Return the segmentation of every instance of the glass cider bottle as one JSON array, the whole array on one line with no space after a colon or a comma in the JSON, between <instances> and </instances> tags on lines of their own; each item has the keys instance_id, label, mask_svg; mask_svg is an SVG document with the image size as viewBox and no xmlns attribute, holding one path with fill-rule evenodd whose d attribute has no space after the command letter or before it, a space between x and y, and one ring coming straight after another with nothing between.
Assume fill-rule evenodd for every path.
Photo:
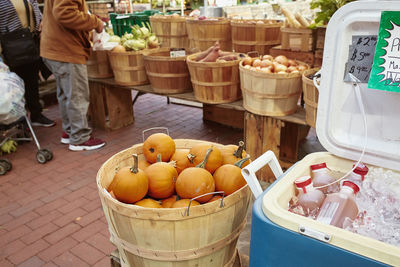
<instances>
[{"instance_id":1,"label":"glass cider bottle","mask_svg":"<svg viewBox=\"0 0 400 267\"><path fill-rule=\"evenodd\" d=\"M334 183L336 180L330 173L330 171L327 167L326 163L322 163L318 164L315 164L310 166L311 171L311 175L313 179L313 183L314 187L318 187L333 183L332 185L323 188L317 189L320 190L325 194L337 192L339 191L339 185L338 183Z\"/></svg>"},{"instance_id":2,"label":"glass cider bottle","mask_svg":"<svg viewBox=\"0 0 400 267\"><path fill-rule=\"evenodd\" d=\"M297 188L299 193L298 198L298 204L302 207L305 214L307 216L316 214L321 206L326 196L320 190L316 190L313 185L312 180L310 176L304 176L296 179L294 183Z\"/></svg>"},{"instance_id":3,"label":"glass cider bottle","mask_svg":"<svg viewBox=\"0 0 400 267\"><path fill-rule=\"evenodd\" d=\"M354 183L350 181L344 181L340 191L336 193L328 194L325 199L321 207L318 215L316 220L321 222L343 228L343 223L346 218L353 220L357 217L358 213L358 208L355 201L355 195L359 192L359 187Z\"/></svg>"}]
</instances>

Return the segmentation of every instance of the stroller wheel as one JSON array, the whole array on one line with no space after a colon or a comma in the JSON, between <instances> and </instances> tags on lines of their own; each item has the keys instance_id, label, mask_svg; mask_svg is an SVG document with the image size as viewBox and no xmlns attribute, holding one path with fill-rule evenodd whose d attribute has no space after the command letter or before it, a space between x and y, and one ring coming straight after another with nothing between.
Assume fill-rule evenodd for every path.
<instances>
[{"instance_id":1,"label":"stroller wheel","mask_svg":"<svg viewBox=\"0 0 400 267\"><path fill-rule=\"evenodd\" d=\"M36 155L37 161L42 164L46 163L47 161L46 157L46 153L42 150L39 150Z\"/></svg>"},{"instance_id":2,"label":"stroller wheel","mask_svg":"<svg viewBox=\"0 0 400 267\"><path fill-rule=\"evenodd\" d=\"M46 160L47 161L48 161L52 160L53 156L52 152L48 149L42 149L41 151L45 154Z\"/></svg>"},{"instance_id":3,"label":"stroller wheel","mask_svg":"<svg viewBox=\"0 0 400 267\"><path fill-rule=\"evenodd\" d=\"M1 159L0 162L0 164L3 164L5 166L6 170L6 171L10 171L12 169L12 165L10 161L7 159Z\"/></svg>"},{"instance_id":4,"label":"stroller wheel","mask_svg":"<svg viewBox=\"0 0 400 267\"><path fill-rule=\"evenodd\" d=\"M0 175L3 175L7 173L7 171L6 164L4 162L0 162Z\"/></svg>"}]
</instances>

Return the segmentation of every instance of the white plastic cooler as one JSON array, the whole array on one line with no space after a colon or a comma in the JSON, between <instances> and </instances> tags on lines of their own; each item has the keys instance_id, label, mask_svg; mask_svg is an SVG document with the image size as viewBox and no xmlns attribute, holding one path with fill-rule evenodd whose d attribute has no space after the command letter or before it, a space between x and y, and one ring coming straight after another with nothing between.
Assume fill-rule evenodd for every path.
<instances>
[{"instance_id":1,"label":"white plastic cooler","mask_svg":"<svg viewBox=\"0 0 400 267\"><path fill-rule=\"evenodd\" d=\"M250 251L250 266L256 267L263 266L376 266L386 265L400 266L400 247L391 245L292 213L287 210L289 200L295 193L293 182L298 177L310 174L309 165L325 162L332 170L347 173L352 167L353 162L358 160L365 145L365 154L361 160L368 166L378 166L400 172L400 93L377 90L367 88L367 83L358 83L365 110L368 137L365 144L364 117L356 97L356 87L354 83L342 81L353 35L378 35L381 11L400 11L400 1L371 1L365 0L350 3L338 10L331 19L327 28L320 85L317 121L317 134L322 144L329 152L314 153L307 156L284 173L266 192L262 192L254 173L265 164L271 164L276 177L282 172L269 152L241 170L257 198L253 207L252 229Z\"/></svg>"}]
</instances>

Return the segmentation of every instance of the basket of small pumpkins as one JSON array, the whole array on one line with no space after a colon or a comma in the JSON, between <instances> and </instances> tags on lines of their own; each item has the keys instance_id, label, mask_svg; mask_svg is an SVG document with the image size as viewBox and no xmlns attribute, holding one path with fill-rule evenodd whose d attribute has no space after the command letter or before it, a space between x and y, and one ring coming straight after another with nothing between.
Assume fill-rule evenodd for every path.
<instances>
[{"instance_id":1,"label":"basket of small pumpkins","mask_svg":"<svg viewBox=\"0 0 400 267\"><path fill-rule=\"evenodd\" d=\"M246 223L246 216L250 199L250 191L241 173L241 168L249 163L249 157L243 149L243 141L238 145L223 145L205 141L186 139L172 139L168 134L157 133L149 136L143 143L135 145L114 155L101 166L96 179L100 197L111 235L111 241L117 246L121 259L130 266L180 266L184 263L188 266L232 266L235 260L237 240Z\"/></svg>"},{"instance_id":2,"label":"basket of small pumpkins","mask_svg":"<svg viewBox=\"0 0 400 267\"><path fill-rule=\"evenodd\" d=\"M302 73L310 67L306 64L299 61L289 59L285 56L281 55L274 57L269 55L254 57L247 57L242 60L239 65L240 73L240 80L243 99L243 107L247 110L255 114L266 116L285 116L297 112L298 101L302 91Z\"/></svg>"}]
</instances>

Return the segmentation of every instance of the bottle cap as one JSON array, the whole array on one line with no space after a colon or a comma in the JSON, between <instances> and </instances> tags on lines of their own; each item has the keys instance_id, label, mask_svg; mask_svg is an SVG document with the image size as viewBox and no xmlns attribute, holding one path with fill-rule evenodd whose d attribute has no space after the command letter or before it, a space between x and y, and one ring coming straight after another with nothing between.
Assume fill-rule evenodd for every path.
<instances>
[{"instance_id":1,"label":"bottle cap","mask_svg":"<svg viewBox=\"0 0 400 267\"><path fill-rule=\"evenodd\" d=\"M301 189L311 184L312 182L312 180L310 176L303 176L298 178L294 181L294 182L297 188Z\"/></svg>"},{"instance_id":2,"label":"bottle cap","mask_svg":"<svg viewBox=\"0 0 400 267\"><path fill-rule=\"evenodd\" d=\"M364 165L364 164L360 162L357 166L356 169L353 170L353 172L362 176L365 176L368 172L369 171L368 167ZM353 165L353 169L356 164L355 162Z\"/></svg>"},{"instance_id":3,"label":"bottle cap","mask_svg":"<svg viewBox=\"0 0 400 267\"><path fill-rule=\"evenodd\" d=\"M342 185L342 186L346 186L351 188L354 192L354 194L357 194L359 191L360 190L358 186L354 183L350 181L344 181Z\"/></svg>"},{"instance_id":4,"label":"bottle cap","mask_svg":"<svg viewBox=\"0 0 400 267\"><path fill-rule=\"evenodd\" d=\"M311 170L316 170L320 169L327 168L327 167L326 163L321 163L319 164L315 164L310 166Z\"/></svg>"}]
</instances>

